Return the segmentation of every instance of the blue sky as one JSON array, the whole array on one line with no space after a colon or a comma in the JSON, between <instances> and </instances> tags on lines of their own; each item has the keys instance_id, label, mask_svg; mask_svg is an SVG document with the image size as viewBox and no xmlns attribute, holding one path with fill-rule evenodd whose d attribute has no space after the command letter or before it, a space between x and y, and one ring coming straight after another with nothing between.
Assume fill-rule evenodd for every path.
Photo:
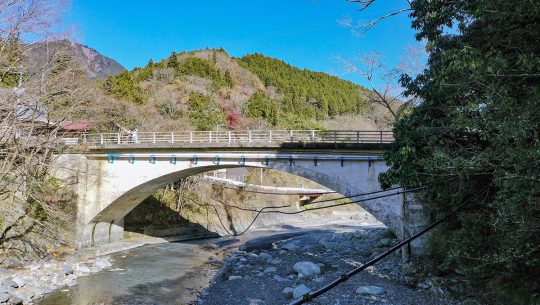
<instances>
[{"instance_id":1,"label":"blue sky","mask_svg":"<svg viewBox=\"0 0 540 305\"><path fill-rule=\"evenodd\" d=\"M359 35L340 25L338 21L349 17L356 21L368 20L402 6L405 0L381 0L379 6L375 6L364 12L358 12L358 5L342 0L275 0L271 1L253 0L208 0L204 1L170 0L154 1L132 0L73 0L65 19L66 23L76 27L77 40L116 60L129 69L146 64L150 58L159 60L170 55L172 49L178 52L206 48L224 48L233 56L240 57L246 54L258 52L284 60L292 65L317 71L329 72L362 84L362 79L354 75L342 75L343 69L337 58L353 58L361 52L380 51L387 65L398 64L406 48L417 44L407 15L398 16L380 24L365 34Z\"/></svg>"}]
</instances>

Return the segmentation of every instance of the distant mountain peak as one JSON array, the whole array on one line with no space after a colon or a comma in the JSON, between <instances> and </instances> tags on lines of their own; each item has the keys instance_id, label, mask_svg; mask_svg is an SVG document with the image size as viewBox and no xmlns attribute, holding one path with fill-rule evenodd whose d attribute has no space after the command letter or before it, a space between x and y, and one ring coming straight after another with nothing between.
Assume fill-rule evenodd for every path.
<instances>
[{"instance_id":1,"label":"distant mountain peak","mask_svg":"<svg viewBox=\"0 0 540 305\"><path fill-rule=\"evenodd\" d=\"M74 62L78 64L81 69L85 72L88 77L96 79L104 79L109 76L118 74L126 70L123 66L113 59L103 55L94 49L82 44L72 42L68 40L58 40L42 44L41 44L30 50L28 56L32 61L39 62L43 62L47 60L48 54L52 54L51 49L52 51L63 49L70 53Z\"/></svg>"}]
</instances>

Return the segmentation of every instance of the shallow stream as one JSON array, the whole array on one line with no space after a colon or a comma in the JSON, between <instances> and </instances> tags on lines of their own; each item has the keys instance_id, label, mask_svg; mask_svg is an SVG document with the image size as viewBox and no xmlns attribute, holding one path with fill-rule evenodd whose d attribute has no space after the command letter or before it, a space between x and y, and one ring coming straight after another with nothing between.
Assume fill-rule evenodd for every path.
<instances>
[{"instance_id":1,"label":"shallow stream","mask_svg":"<svg viewBox=\"0 0 540 305\"><path fill-rule=\"evenodd\" d=\"M186 304L198 297L192 292L205 285L205 281L199 275L211 254L203 249L203 245L208 241L200 240L196 241L179 242L146 246L114 255L114 269L79 278L77 286L67 288L53 293L36 304L45 305L72 305L109 304Z\"/></svg>"}]
</instances>

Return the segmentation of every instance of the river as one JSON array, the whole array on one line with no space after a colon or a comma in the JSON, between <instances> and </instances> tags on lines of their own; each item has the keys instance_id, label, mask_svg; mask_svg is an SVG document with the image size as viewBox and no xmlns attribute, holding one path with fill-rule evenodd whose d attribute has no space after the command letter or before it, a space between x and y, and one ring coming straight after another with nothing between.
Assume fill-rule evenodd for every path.
<instances>
[{"instance_id":1,"label":"river","mask_svg":"<svg viewBox=\"0 0 540 305\"><path fill-rule=\"evenodd\" d=\"M187 304L198 297L193 293L207 284L207 280L199 275L204 269L209 258L212 254L205 250L203 246L208 241L198 240L145 246L114 255L114 269L79 278L77 286L71 287L55 292L37 304L44 305L72 305L109 304Z\"/></svg>"},{"instance_id":2,"label":"river","mask_svg":"<svg viewBox=\"0 0 540 305\"><path fill-rule=\"evenodd\" d=\"M380 228L379 225L368 222L347 220L328 224L312 223L308 225L304 223L300 226L285 225L277 227L253 230L238 239L234 238L223 238L166 243L154 245L148 245L112 255L113 269L78 278L78 286L66 287L51 294L35 304L46 305L93 305L126 304L132 305L145 304L166 305L177 304L194 304L199 297L199 293L207 286L217 272L216 266L208 263L210 257L222 256L228 252L227 245L236 246L244 244L244 250L257 249L269 249L272 244L277 241L307 234L314 238L323 232L352 232L368 228ZM220 249L210 249L208 245L215 245ZM233 304L228 301L220 304Z\"/></svg>"}]
</instances>

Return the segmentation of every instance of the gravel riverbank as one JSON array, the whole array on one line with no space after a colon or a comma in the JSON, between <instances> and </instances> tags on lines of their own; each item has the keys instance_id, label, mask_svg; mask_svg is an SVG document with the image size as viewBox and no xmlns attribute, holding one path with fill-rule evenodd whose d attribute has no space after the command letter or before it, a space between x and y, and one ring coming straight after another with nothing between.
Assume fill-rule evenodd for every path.
<instances>
[{"instance_id":1,"label":"gravel riverbank","mask_svg":"<svg viewBox=\"0 0 540 305\"><path fill-rule=\"evenodd\" d=\"M10 304L14 305L25 304L31 304L44 295L52 292L62 287L77 285L79 277L85 276L102 271L112 266L109 256L100 256L102 257L90 258L72 257L61 260L50 260L46 262L34 262L18 268L0 269L0 304Z\"/></svg>"},{"instance_id":2,"label":"gravel riverbank","mask_svg":"<svg viewBox=\"0 0 540 305\"><path fill-rule=\"evenodd\" d=\"M82 251L75 254L66 256L61 259L54 259L41 261L27 262L15 260L11 260L10 268L0 267L0 304L33 304L38 301L43 297L59 289L74 286L78 284L78 279L93 274L106 270L114 270L113 266L114 260L111 254L117 253L150 244L158 244L176 240L182 240L182 238L172 238L168 239L158 238L144 238L123 241L93 248Z\"/></svg>"},{"instance_id":3,"label":"gravel riverbank","mask_svg":"<svg viewBox=\"0 0 540 305\"><path fill-rule=\"evenodd\" d=\"M284 236L276 238L271 236L255 239L241 246L240 250L229 253L224 260L220 270L208 288L204 290L198 302L199 305L212 305L233 304L238 305L287 304L292 300L335 279L345 271L355 268L386 249L397 242L385 228L367 228L348 232L337 232L333 230L316 230L296 236ZM308 304L430 304L459 304L442 291L425 282L403 272L411 266L402 263L399 255L392 255L311 302Z\"/></svg>"}]
</instances>

